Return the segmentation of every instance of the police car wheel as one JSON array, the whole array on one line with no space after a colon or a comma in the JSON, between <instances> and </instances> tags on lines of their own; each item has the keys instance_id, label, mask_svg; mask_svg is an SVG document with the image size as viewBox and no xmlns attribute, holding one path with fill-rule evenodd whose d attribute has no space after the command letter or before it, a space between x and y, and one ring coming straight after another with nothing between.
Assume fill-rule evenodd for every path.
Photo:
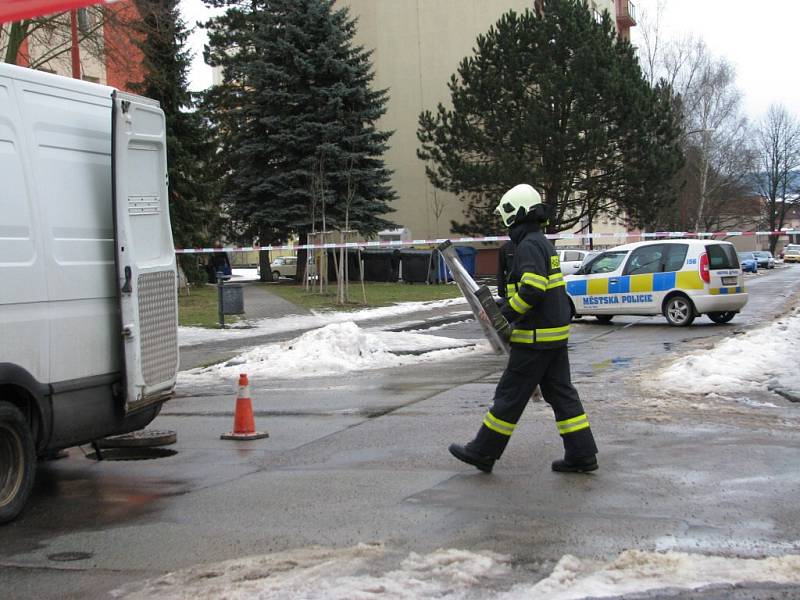
<instances>
[{"instance_id":1,"label":"police car wheel","mask_svg":"<svg viewBox=\"0 0 800 600\"><path fill-rule=\"evenodd\" d=\"M722 312L716 312L706 313L709 319L718 324L723 324L727 323L733 319L736 313L732 311L726 311Z\"/></svg>"},{"instance_id":2,"label":"police car wheel","mask_svg":"<svg viewBox=\"0 0 800 600\"><path fill-rule=\"evenodd\" d=\"M665 305L664 314L669 324L673 326L688 326L695 320L695 313L694 308L690 300L684 296L678 295L669 299Z\"/></svg>"},{"instance_id":3,"label":"police car wheel","mask_svg":"<svg viewBox=\"0 0 800 600\"><path fill-rule=\"evenodd\" d=\"M598 320L597 321L603 324L607 324L611 322L613 318L614 315L597 315L594 317Z\"/></svg>"}]
</instances>

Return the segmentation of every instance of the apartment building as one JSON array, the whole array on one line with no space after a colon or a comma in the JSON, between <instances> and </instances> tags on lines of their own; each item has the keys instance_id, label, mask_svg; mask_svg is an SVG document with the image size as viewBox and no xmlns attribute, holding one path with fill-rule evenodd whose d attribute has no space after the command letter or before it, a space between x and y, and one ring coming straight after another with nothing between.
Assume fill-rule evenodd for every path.
<instances>
[{"instance_id":1,"label":"apartment building","mask_svg":"<svg viewBox=\"0 0 800 600\"><path fill-rule=\"evenodd\" d=\"M392 183L399 197L390 216L396 223L410 230L412 237L417 239L449 236L451 220L462 220L462 205L455 197L432 187L426 177L423 163L416 157L418 117L422 110L434 110L438 103L449 104L448 80L464 57L472 53L478 35L486 32L508 10L523 11L534 7L534 0L338 0L338 5L348 7L352 16L358 19L357 43L375 51L372 58L376 76L373 85L377 88L388 88L390 97L386 113L379 124L382 129L395 131L385 158L388 167L394 171ZM635 25L635 8L629 0L588 0L589 8L599 16L605 11L614 16L620 37L628 38L631 25ZM612 226L598 223L599 228L603 230Z\"/></svg>"},{"instance_id":2,"label":"apartment building","mask_svg":"<svg viewBox=\"0 0 800 600\"><path fill-rule=\"evenodd\" d=\"M120 0L105 7L97 6L77 9L76 15L78 38L80 77L84 80L128 90L130 83L142 80L141 54L131 37L129 24L139 18L133 0ZM73 77L71 17L70 11L46 16L39 18L44 25L38 28L25 39L17 55L16 64L68 77ZM9 23L0 29L0 52L5 53L10 27Z\"/></svg>"}]
</instances>

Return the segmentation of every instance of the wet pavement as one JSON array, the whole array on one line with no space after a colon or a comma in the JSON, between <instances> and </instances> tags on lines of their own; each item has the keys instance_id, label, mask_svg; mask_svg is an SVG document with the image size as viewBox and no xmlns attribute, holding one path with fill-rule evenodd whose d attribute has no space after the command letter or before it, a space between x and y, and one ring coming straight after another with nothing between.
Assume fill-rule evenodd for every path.
<instances>
[{"instance_id":1,"label":"wet pavement","mask_svg":"<svg viewBox=\"0 0 800 600\"><path fill-rule=\"evenodd\" d=\"M622 317L605 326L587 317L573 327L571 350L573 374L601 448L599 472L589 476L552 474L548 464L562 453L548 406L540 402L529 405L506 454L489 476L453 460L445 449L451 441L465 441L475 434L505 360L490 354L470 354L454 362L434 363L333 377L253 382L251 389L257 427L271 437L251 442L221 441L219 435L231 429L236 382L181 386L151 427L178 431L175 456L147 461L93 461L85 457L90 448L71 449L67 458L41 464L31 505L19 520L0 529L0 589L4 598L101 598L124 583L143 580L197 564L318 546L338 548L380 541L387 547L386 565L412 552L429 552L439 548L497 551L515 557L514 581L532 582L546 575L563 554L606 559L628 548L752 557L800 552L800 474L800 406L771 393L777 408L766 411L735 402L721 402L709 410L699 410L678 396L653 404L639 386L649 373L682 352L711 346L714 341L769 321L793 306L800 287L800 268L786 268L747 279L752 297L744 312L727 325L715 325L703 317L690 328L671 328L663 318ZM468 339L481 337L478 325L456 317L457 324L439 323L433 334ZM788 591L775 587L776 598Z\"/></svg>"}]
</instances>

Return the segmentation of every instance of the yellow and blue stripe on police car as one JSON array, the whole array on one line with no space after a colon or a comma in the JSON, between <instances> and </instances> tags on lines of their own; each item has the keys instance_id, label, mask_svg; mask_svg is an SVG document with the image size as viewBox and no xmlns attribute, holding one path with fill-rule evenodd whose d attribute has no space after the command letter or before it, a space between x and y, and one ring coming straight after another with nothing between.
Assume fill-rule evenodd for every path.
<instances>
[{"instance_id":1,"label":"yellow and blue stripe on police car","mask_svg":"<svg viewBox=\"0 0 800 600\"><path fill-rule=\"evenodd\" d=\"M688 290L703 289L704 284L698 272L691 271L640 274L567 281L567 291L570 296L583 296L585 305L616 303L632 304L653 302L653 293L664 292L677 288Z\"/></svg>"}]
</instances>

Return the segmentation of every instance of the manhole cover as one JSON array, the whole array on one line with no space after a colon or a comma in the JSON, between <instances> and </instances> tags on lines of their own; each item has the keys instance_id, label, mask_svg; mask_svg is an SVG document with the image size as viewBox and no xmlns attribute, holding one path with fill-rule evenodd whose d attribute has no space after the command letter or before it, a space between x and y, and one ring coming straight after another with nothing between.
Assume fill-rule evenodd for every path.
<instances>
[{"instance_id":1,"label":"manhole cover","mask_svg":"<svg viewBox=\"0 0 800 600\"><path fill-rule=\"evenodd\" d=\"M104 438L96 441L97 445L101 448L132 448L166 446L176 443L177 436L175 431L167 430L144 429L135 432Z\"/></svg>"},{"instance_id":2,"label":"manhole cover","mask_svg":"<svg viewBox=\"0 0 800 600\"><path fill-rule=\"evenodd\" d=\"M60 562L67 562L85 560L93 557L93 552L69 551L67 552L63 552L51 554L46 557L50 560Z\"/></svg>"},{"instance_id":3,"label":"manhole cover","mask_svg":"<svg viewBox=\"0 0 800 600\"><path fill-rule=\"evenodd\" d=\"M149 460L177 455L177 451L163 448L133 447L135 448L113 448L101 449L99 458L97 452L92 452L86 455L88 459L97 460L120 461Z\"/></svg>"}]
</instances>

